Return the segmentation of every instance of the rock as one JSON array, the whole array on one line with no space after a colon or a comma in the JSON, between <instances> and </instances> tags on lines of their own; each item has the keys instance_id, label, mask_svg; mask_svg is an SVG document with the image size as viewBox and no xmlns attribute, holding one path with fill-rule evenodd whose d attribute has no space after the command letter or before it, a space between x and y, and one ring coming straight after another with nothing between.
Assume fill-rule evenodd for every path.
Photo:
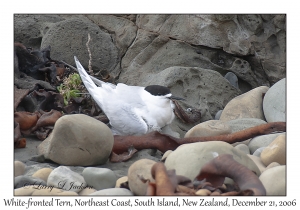
<instances>
[{"instance_id":1,"label":"rock","mask_svg":"<svg viewBox=\"0 0 300 210\"><path fill-rule=\"evenodd\" d=\"M259 178L266 190L266 195L269 196L286 196L286 166L277 166L264 171L260 176Z\"/></svg>"},{"instance_id":2,"label":"rock","mask_svg":"<svg viewBox=\"0 0 300 210\"><path fill-rule=\"evenodd\" d=\"M130 190L123 188L110 188L108 189L100 190L90 194L90 196L100 195L109 196L132 196L133 194Z\"/></svg>"},{"instance_id":3,"label":"rock","mask_svg":"<svg viewBox=\"0 0 300 210\"><path fill-rule=\"evenodd\" d=\"M46 182L43 180L38 178L27 176L21 175L14 178L14 189L15 189L28 186L31 185L47 186Z\"/></svg>"},{"instance_id":4,"label":"rock","mask_svg":"<svg viewBox=\"0 0 300 210\"><path fill-rule=\"evenodd\" d=\"M238 149L246 154L250 154L250 151L248 146L244 144L238 144L240 145L236 145L235 148Z\"/></svg>"},{"instance_id":5,"label":"rock","mask_svg":"<svg viewBox=\"0 0 300 210\"><path fill-rule=\"evenodd\" d=\"M16 14L18 15L14 15L14 41L23 43L26 47L31 47L34 49L40 49L41 41L42 38L44 34L49 28L52 24L66 19L56 14L55 15L51 14Z\"/></svg>"},{"instance_id":6,"label":"rock","mask_svg":"<svg viewBox=\"0 0 300 210\"><path fill-rule=\"evenodd\" d=\"M26 165L22 162L20 161L14 161L14 177L16 177L24 174Z\"/></svg>"},{"instance_id":7,"label":"rock","mask_svg":"<svg viewBox=\"0 0 300 210\"><path fill-rule=\"evenodd\" d=\"M279 166L280 166L280 164L276 162L273 162L271 163L264 169L267 170L274 167Z\"/></svg>"},{"instance_id":8,"label":"rock","mask_svg":"<svg viewBox=\"0 0 300 210\"><path fill-rule=\"evenodd\" d=\"M82 174L87 184L97 190L101 190L103 189L115 187L116 182L117 178L113 171L109 169L105 168L88 167L83 170Z\"/></svg>"},{"instance_id":9,"label":"rock","mask_svg":"<svg viewBox=\"0 0 300 210\"><path fill-rule=\"evenodd\" d=\"M64 20L51 24L48 29L43 36L41 44L41 48L44 48L50 45L51 47L51 59L63 60L67 63L75 66L74 55L78 57L84 67L88 67L89 58L89 54L87 49L86 44L88 40L88 34L90 34L91 39L89 45L91 53L93 70L97 72L104 69L110 72L118 68L118 64L120 59L117 48L113 42L111 36L107 33L100 29L98 25L94 23L84 16L76 17L68 18ZM81 30L84 28L86 30Z\"/></svg>"},{"instance_id":10,"label":"rock","mask_svg":"<svg viewBox=\"0 0 300 210\"><path fill-rule=\"evenodd\" d=\"M82 190L77 194L81 196L90 195L92 193L96 192L97 190L93 188L86 188Z\"/></svg>"},{"instance_id":11,"label":"rock","mask_svg":"<svg viewBox=\"0 0 300 210\"><path fill-rule=\"evenodd\" d=\"M232 131L232 133L247 129L248 128L254 127L260 125L265 124L267 123L263 120L254 118L240 118L238 119L227 121L226 122L230 127Z\"/></svg>"},{"instance_id":12,"label":"rock","mask_svg":"<svg viewBox=\"0 0 300 210\"><path fill-rule=\"evenodd\" d=\"M112 149L114 140L111 130L103 123L93 118L83 114L74 114L72 115L66 115L58 119L55 124L54 129L47 139L42 142L38 147L38 154L44 154L44 157L62 165L84 166L99 165L103 164L107 161Z\"/></svg>"},{"instance_id":13,"label":"rock","mask_svg":"<svg viewBox=\"0 0 300 210\"><path fill-rule=\"evenodd\" d=\"M211 191L207 189L202 189L198 190L195 194L198 196L209 196L211 193Z\"/></svg>"},{"instance_id":14,"label":"rock","mask_svg":"<svg viewBox=\"0 0 300 210\"><path fill-rule=\"evenodd\" d=\"M26 170L24 175L29 176L31 176L38 171L44 168L49 168L53 170L55 168L59 166L57 164L49 163L51 164L47 163L38 163L31 161L33 162L27 162L25 163L29 165L26 166Z\"/></svg>"},{"instance_id":15,"label":"rock","mask_svg":"<svg viewBox=\"0 0 300 210\"><path fill-rule=\"evenodd\" d=\"M273 162L276 162L282 165L285 165L286 163L286 140L285 135L280 135L271 143L262 151L261 156L260 156L262 161L266 166Z\"/></svg>"},{"instance_id":16,"label":"rock","mask_svg":"<svg viewBox=\"0 0 300 210\"><path fill-rule=\"evenodd\" d=\"M123 56L136 37L137 30L137 26L131 21L122 17L116 17L115 15L99 14L95 15L91 14L87 14L86 17L91 20L98 25L102 27L115 34L115 36L114 40L116 45L120 52L120 56Z\"/></svg>"},{"instance_id":17,"label":"rock","mask_svg":"<svg viewBox=\"0 0 300 210\"><path fill-rule=\"evenodd\" d=\"M266 147L261 147L257 149L253 154L255 156L260 157L262 152Z\"/></svg>"},{"instance_id":18,"label":"rock","mask_svg":"<svg viewBox=\"0 0 300 210\"><path fill-rule=\"evenodd\" d=\"M215 120L219 120L223 110L219 110L216 114L215 116Z\"/></svg>"},{"instance_id":19,"label":"rock","mask_svg":"<svg viewBox=\"0 0 300 210\"><path fill-rule=\"evenodd\" d=\"M229 125L219 120L211 120L204 122L197 125L192 128L186 133L184 137L195 137L214 136L226 134L230 134L231 132Z\"/></svg>"},{"instance_id":20,"label":"rock","mask_svg":"<svg viewBox=\"0 0 300 210\"><path fill-rule=\"evenodd\" d=\"M59 166L52 171L48 177L47 184L47 186L53 186L60 189L67 191L79 192L80 191L86 187L86 182L83 177L79 174L75 172L74 172L67 167L65 166Z\"/></svg>"},{"instance_id":21,"label":"rock","mask_svg":"<svg viewBox=\"0 0 300 210\"><path fill-rule=\"evenodd\" d=\"M119 178L116 182L115 188L120 188L121 184L127 182L128 182L128 176L124 176L124 177Z\"/></svg>"},{"instance_id":22,"label":"rock","mask_svg":"<svg viewBox=\"0 0 300 210\"><path fill-rule=\"evenodd\" d=\"M286 79L284 78L279 81L272 86L266 93L263 100L263 109L267 122L275 122L279 121L286 122Z\"/></svg>"},{"instance_id":23,"label":"rock","mask_svg":"<svg viewBox=\"0 0 300 210\"><path fill-rule=\"evenodd\" d=\"M39 178L45 181L46 183L48 178L49 174L54 170L50 168L43 168L35 172L32 176L33 177Z\"/></svg>"},{"instance_id":24,"label":"rock","mask_svg":"<svg viewBox=\"0 0 300 210\"><path fill-rule=\"evenodd\" d=\"M265 86L260 86L234 98L226 105L221 115L220 120L227 121L236 119L241 118L256 118L260 119L265 120L262 106L263 100L263 94L267 92L269 88Z\"/></svg>"},{"instance_id":25,"label":"rock","mask_svg":"<svg viewBox=\"0 0 300 210\"><path fill-rule=\"evenodd\" d=\"M219 155L224 154L229 154L233 155L234 160L247 167L251 170L256 172L260 176L260 170L256 165L246 154L227 143L223 142L215 141L209 142L201 142L186 144L180 146L168 156L165 162L165 165L168 170L175 169L177 175L182 175L187 177L192 180L198 175L202 166L211 160Z\"/></svg>"},{"instance_id":26,"label":"rock","mask_svg":"<svg viewBox=\"0 0 300 210\"><path fill-rule=\"evenodd\" d=\"M266 169L266 167L262 162L260 158L260 157L248 154L248 158L249 156L257 166L259 169L261 173Z\"/></svg>"},{"instance_id":27,"label":"rock","mask_svg":"<svg viewBox=\"0 0 300 210\"><path fill-rule=\"evenodd\" d=\"M162 163L163 162L166 160L167 156L173 152L172 150L169 150L164 153L162 158L161 159Z\"/></svg>"},{"instance_id":28,"label":"rock","mask_svg":"<svg viewBox=\"0 0 300 210\"><path fill-rule=\"evenodd\" d=\"M148 179L152 182L154 182L154 179L152 178L151 171L152 166L156 163L155 161L147 159L142 159L135 162L129 167L128 172L128 179L129 187L133 194L136 195L145 195L148 184L141 181L140 178L141 177L144 179Z\"/></svg>"},{"instance_id":29,"label":"rock","mask_svg":"<svg viewBox=\"0 0 300 210\"><path fill-rule=\"evenodd\" d=\"M242 118L238 119L227 121L226 122L229 126L231 129L232 133L233 133L244 130L248 128L254 127L263 124L267 123L266 122L260 119L252 118ZM235 146L239 144L244 144L248 145L251 139L249 139L241 142L237 142L231 145Z\"/></svg>"},{"instance_id":30,"label":"rock","mask_svg":"<svg viewBox=\"0 0 300 210\"><path fill-rule=\"evenodd\" d=\"M250 150L251 154L253 154L258 148L263 147L267 147L274 139L280 135L284 134L282 133L274 133L276 134L271 134L259 136L252 138L249 142L248 146Z\"/></svg>"},{"instance_id":31,"label":"rock","mask_svg":"<svg viewBox=\"0 0 300 210\"><path fill-rule=\"evenodd\" d=\"M228 72L224 77L229 81L231 85L238 89L239 89L238 82L238 78L234 73L230 72Z\"/></svg>"}]
</instances>

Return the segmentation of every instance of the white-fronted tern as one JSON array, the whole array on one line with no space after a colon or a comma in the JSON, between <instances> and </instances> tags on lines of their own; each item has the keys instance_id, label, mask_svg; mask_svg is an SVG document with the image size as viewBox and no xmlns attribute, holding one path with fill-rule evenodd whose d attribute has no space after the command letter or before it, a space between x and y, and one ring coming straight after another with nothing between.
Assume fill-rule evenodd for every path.
<instances>
[{"instance_id":1,"label":"white-fronted tern","mask_svg":"<svg viewBox=\"0 0 300 210\"><path fill-rule=\"evenodd\" d=\"M114 135L142 135L154 131L160 131L165 126L171 123L175 116L173 110L175 106L171 99L180 100L184 100L184 99L171 95L170 89L164 86L156 85L151 85L146 87L134 86L130 86L119 82L117 85L101 81L92 76L89 76L75 55L74 57L76 65L81 78L85 86L92 97L109 119L111 128Z\"/></svg>"}]
</instances>

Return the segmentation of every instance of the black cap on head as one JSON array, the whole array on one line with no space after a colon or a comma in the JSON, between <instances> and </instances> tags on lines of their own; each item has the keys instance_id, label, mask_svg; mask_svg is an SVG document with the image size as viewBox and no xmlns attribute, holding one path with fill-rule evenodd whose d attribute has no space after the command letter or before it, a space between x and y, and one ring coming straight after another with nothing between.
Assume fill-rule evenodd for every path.
<instances>
[{"instance_id":1,"label":"black cap on head","mask_svg":"<svg viewBox=\"0 0 300 210\"><path fill-rule=\"evenodd\" d=\"M152 85L145 87L145 90L151 94L155 96L163 96L171 93L170 89L164 86L156 85Z\"/></svg>"}]
</instances>

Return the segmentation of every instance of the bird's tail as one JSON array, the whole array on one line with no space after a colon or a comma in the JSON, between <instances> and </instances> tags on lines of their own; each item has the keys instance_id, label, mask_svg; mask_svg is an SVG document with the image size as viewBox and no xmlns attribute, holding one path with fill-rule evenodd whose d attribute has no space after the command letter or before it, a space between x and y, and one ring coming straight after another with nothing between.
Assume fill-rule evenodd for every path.
<instances>
[{"instance_id":1,"label":"bird's tail","mask_svg":"<svg viewBox=\"0 0 300 210\"><path fill-rule=\"evenodd\" d=\"M92 96L93 94L89 91L96 88L97 87L85 70L79 61L76 56L74 56L75 64L76 62L77 69L83 82L87 89L90 93Z\"/></svg>"}]
</instances>

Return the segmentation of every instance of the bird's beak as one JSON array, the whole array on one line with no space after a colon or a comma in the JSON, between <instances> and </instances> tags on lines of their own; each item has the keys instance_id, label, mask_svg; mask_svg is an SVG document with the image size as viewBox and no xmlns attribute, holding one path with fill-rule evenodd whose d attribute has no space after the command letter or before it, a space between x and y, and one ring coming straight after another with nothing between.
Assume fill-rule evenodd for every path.
<instances>
[{"instance_id":1,"label":"bird's beak","mask_svg":"<svg viewBox=\"0 0 300 210\"><path fill-rule=\"evenodd\" d=\"M186 99L174 96L167 97L170 99L177 100L184 100Z\"/></svg>"}]
</instances>

